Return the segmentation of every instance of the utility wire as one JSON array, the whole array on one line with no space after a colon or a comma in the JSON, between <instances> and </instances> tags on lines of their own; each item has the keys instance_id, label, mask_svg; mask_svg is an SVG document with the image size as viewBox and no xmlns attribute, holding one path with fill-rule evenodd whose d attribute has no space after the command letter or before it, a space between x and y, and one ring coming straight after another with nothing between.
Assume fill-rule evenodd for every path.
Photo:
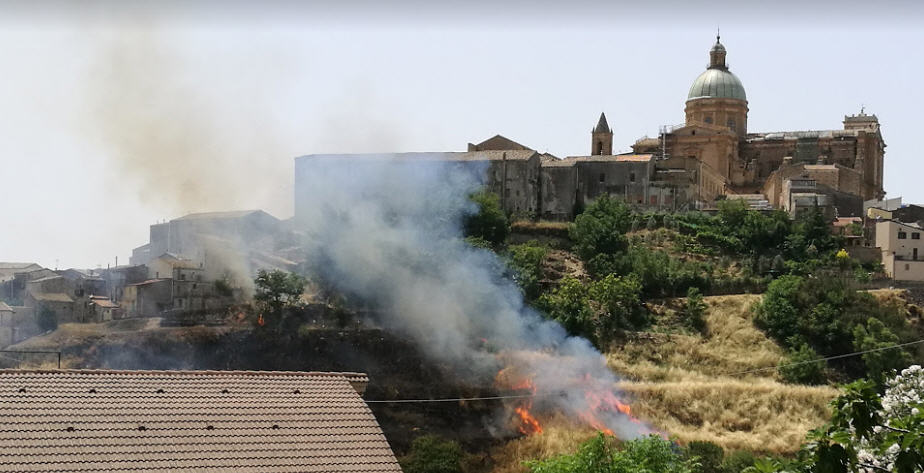
<instances>
[{"instance_id":1,"label":"utility wire","mask_svg":"<svg viewBox=\"0 0 924 473\"><path fill-rule=\"evenodd\" d=\"M917 344L924 343L924 339L873 349L832 356L811 360L749 370L719 374L715 376L733 376L778 369L787 367L845 358L876 352L889 350ZM364 402L368 404L377 403L422 403L445 402L480 401L530 398L542 396L553 396L565 394L562 392L549 392L547 393L538 393L515 395L457 398L417 399L375 400L365 400Z\"/></svg>"},{"instance_id":2,"label":"utility wire","mask_svg":"<svg viewBox=\"0 0 924 473\"><path fill-rule=\"evenodd\" d=\"M366 400L365 403L414 403L437 402L451 402L472 401L495 400L529 398L544 396L554 396L563 394L563 392L549 392L547 393L537 393L517 395L494 396L480 397L456 398L424 399L408 399L386 400Z\"/></svg>"},{"instance_id":3,"label":"utility wire","mask_svg":"<svg viewBox=\"0 0 924 473\"><path fill-rule=\"evenodd\" d=\"M771 370L788 367L821 362L830 360L846 358L876 352L889 350L917 344L924 343L924 339L873 349L838 355L811 360L791 363L775 366L754 369L737 372L724 373L716 376L733 376Z\"/></svg>"}]
</instances>

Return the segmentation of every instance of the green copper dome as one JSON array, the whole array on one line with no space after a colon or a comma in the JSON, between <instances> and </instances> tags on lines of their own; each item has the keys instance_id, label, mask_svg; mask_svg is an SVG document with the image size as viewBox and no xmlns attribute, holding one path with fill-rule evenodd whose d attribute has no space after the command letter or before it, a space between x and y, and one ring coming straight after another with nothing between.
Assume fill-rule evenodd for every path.
<instances>
[{"instance_id":1,"label":"green copper dome","mask_svg":"<svg viewBox=\"0 0 924 473\"><path fill-rule=\"evenodd\" d=\"M727 70L716 68L710 68L705 71L695 80L690 89L688 95L688 100L699 98L728 98L747 101L745 90L740 80L732 73Z\"/></svg>"},{"instance_id":2,"label":"green copper dome","mask_svg":"<svg viewBox=\"0 0 924 473\"><path fill-rule=\"evenodd\" d=\"M716 42L710 51L710 63L706 71L701 74L694 82L689 91L688 100L700 98L728 98L746 101L745 89L739 79L729 71L725 61L727 52L725 48L720 42L720 38L717 34Z\"/></svg>"}]
</instances>

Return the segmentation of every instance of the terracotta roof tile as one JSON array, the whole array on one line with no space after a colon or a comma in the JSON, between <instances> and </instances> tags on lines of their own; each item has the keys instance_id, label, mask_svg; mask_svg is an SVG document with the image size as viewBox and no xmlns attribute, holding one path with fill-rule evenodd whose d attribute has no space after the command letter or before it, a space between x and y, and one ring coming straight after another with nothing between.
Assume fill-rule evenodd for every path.
<instances>
[{"instance_id":1,"label":"terracotta roof tile","mask_svg":"<svg viewBox=\"0 0 924 473\"><path fill-rule=\"evenodd\" d=\"M348 373L169 371L112 371L74 370L40 371L0 370L0 471L45 472L189 472L196 471L275 472L401 472L395 458L375 418L360 395L369 379L364 374Z\"/></svg>"}]
</instances>

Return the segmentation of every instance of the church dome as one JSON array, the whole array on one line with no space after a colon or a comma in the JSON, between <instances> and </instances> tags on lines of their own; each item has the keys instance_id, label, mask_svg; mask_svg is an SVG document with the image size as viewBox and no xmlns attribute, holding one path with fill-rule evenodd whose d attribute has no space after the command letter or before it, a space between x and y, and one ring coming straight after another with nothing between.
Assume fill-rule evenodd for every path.
<instances>
[{"instance_id":1,"label":"church dome","mask_svg":"<svg viewBox=\"0 0 924 473\"><path fill-rule=\"evenodd\" d=\"M720 42L720 38L717 34L715 43L710 52L710 63L706 71L701 74L694 82L689 91L688 100L700 98L726 98L747 101L743 85L735 75L729 71L725 61L727 50Z\"/></svg>"},{"instance_id":2,"label":"church dome","mask_svg":"<svg viewBox=\"0 0 924 473\"><path fill-rule=\"evenodd\" d=\"M747 101L745 90L740 80L732 72L718 68L710 68L705 71L695 80L690 89L688 95L688 100L699 98L727 98Z\"/></svg>"}]
</instances>

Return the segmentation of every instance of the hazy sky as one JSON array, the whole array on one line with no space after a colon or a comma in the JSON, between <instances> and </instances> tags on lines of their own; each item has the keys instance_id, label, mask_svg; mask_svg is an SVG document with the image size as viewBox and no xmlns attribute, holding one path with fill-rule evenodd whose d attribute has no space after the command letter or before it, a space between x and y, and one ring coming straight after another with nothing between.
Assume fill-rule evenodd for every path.
<instances>
[{"instance_id":1,"label":"hazy sky","mask_svg":"<svg viewBox=\"0 0 924 473\"><path fill-rule=\"evenodd\" d=\"M651 7L619 2L314 2L161 2L149 7L137 2L88 2L6 2L0 5L0 164L3 189L0 261L34 261L50 267L94 267L127 262L131 249L147 242L149 224L195 211L262 208L283 219L291 216L293 156L335 152L452 151L499 133L527 145L562 157L589 153L589 133L601 111L606 111L618 151L627 151L638 137L656 134L660 125L681 123L688 86L705 67L718 24L731 68L748 90L750 131L840 129L844 114L859 112L861 105L879 117L887 145L885 184L889 197L903 196L906 202L924 202L921 158L915 145L922 106L924 13L914 2L762 2L760 7L741 7L742 2L660 2Z\"/></svg>"}]
</instances>

